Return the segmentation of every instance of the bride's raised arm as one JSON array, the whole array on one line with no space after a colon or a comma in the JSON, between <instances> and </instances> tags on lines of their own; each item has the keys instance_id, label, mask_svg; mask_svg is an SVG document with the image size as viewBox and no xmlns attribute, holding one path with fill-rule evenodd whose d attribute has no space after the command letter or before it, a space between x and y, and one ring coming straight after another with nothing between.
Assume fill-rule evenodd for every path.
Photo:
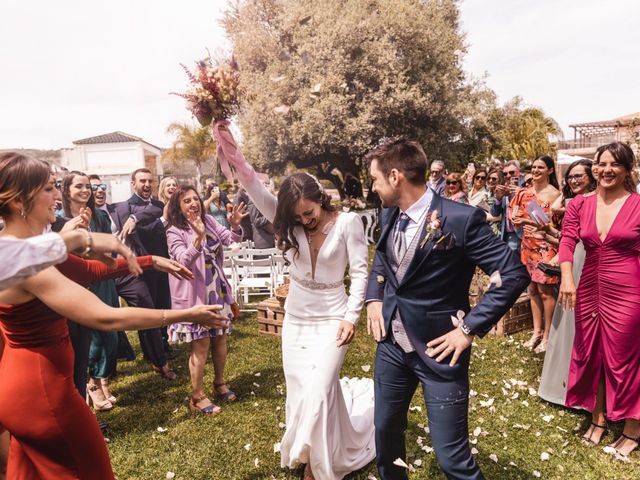
<instances>
[{"instance_id":1,"label":"bride's raised arm","mask_svg":"<svg viewBox=\"0 0 640 480\"><path fill-rule=\"evenodd\" d=\"M255 171L245 158L236 143L231 133L228 128L229 122L225 120L216 122L213 127L214 135L218 143L218 156L221 163L226 160L235 170L238 180L245 189L257 208L271 223L274 220L277 206L277 200L275 196L269 192L257 176Z\"/></svg>"}]
</instances>

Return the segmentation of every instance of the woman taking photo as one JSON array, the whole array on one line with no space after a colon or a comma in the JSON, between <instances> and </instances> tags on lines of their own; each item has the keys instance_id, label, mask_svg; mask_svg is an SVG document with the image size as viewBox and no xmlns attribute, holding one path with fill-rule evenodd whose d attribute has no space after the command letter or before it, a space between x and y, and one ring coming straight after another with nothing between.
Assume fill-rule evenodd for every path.
<instances>
[{"instance_id":1,"label":"woman taking photo","mask_svg":"<svg viewBox=\"0 0 640 480\"><path fill-rule=\"evenodd\" d=\"M228 229L230 225L227 217L229 210L234 205L225 203L226 195L221 195L220 187L214 183L207 188L205 195L204 206L205 212L209 214L221 225Z\"/></svg>"},{"instance_id":2,"label":"woman taking photo","mask_svg":"<svg viewBox=\"0 0 640 480\"><path fill-rule=\"evenodd\" d=\"M285 307L282 336L283 365L286 383L286 430L280 446L282 467L294 468L305 463L304 479L337 480L369 463L375 456L373 417L373 382L369 379L339 379L348 344L352 341L363 304L367 279L367 244L361 219L356 213L339 213L331 204L331 198L315 178L305 173L297 173L285 179L276 197L269 193L238 149L229 131L227 122L216 122L214 130L224 157L234 164L239 179L256 206L273 225L284 255L290 263L291 281ZM348 264L351 283L349 295L345 292L344 273Z\"/></svg>"},{"instance_id":3,"label":"woman taking photo","mask_svg":"<svg viewBox=\"0 0 640 480\"><path fill-rule=\"evenodd\" d=\"M559 302L554 312L538 393L540 397L547 401L560 405L565 405L570 361L575 332L575 318L572 310L565 310ZM570 165L565 174L562 195L559 204L564 208L577 195L583 195L593 191L596 187L596 181L592 173L592 162L588 160L577 160ZM585 255L582 243L578 243L575 250L573 268L573 278L578 284L581 274ZM550 223L540 229L545 235L545 239L552 244L559 244L560 231Z\"/></svg>"},{"instance_id":4,"label":"woman taking photo","mask_svg":"<svg viewBox=\"0 0 640 480\"><path fill-rule=\"evenodd\" d=\"M467 204L469 203L467 195L466 184L463 182L461 174L457 173L450 173L446 178L446 182L445 197L453 201L460 203Z\"/></svg>"},{"instance_id":5,"label":"woman taking photo","mask_svg":"<svg viewBox=\"0 0 640 480\"><path fill-rule=\"evenodd\" d=\"M488 172L487 182L487 186L489 193L487 200L487 203L489 207L487 214L487 220L489 223L492 230L498 236L500 236L501 220L501 215L495 216L491 215L494 206L498 201L496 197L496 189L499 185L503 185L504 177L500 169L493 169Z\"/></svg>"},{"instance_id":6,"label":"woman taking photo","mask_svg":"<svg viewBox=\"0 0 640 480\"><path fill-rule=\"evenodd\" d=\"M191 270L194 276L191 280L169 279L173 307L187 308L197 304L222 305L221 313L231 319L239 313L223 268L224 255L223 247L242 240L241 220L247 215L245 205L234 207L229 217L231 230L222 226L211 216L206 214L203 203L193 186L183 185L173 194L169 203L167 239L170 256ZM203 383L204 371L208 355L211 350L214 373L213 395L225 401L236 401L236 394L225 384L224 371L227 354L227 339L231 329L209 329L193 323L177 323L169 326L169 341L191 343L189 366L192 385L192 392L189 404L190 409L209 415L216 415L221 410L204 394Z\"/></svg>"},{"instance_id":7,"label":"woman taking photo","mask_svg":"<svg viewBox=\"0 0 640 480\"><path fill-rule=\"evenodd\" d=\"M109 307L87 290L67 278L54 267L49 267L15 287L0 291L0 325L6 342L0 367L0 424L12 434L7 473L7 478L114 479L105 443L95 418L82 398L78 395L73 382L73 353L69 340L66 317L89 328L114 331L159 327L174 322L188 321L201 323L211 328L225 328L229 319L215 313L217 306L200 306L181 311L174 311ZM0 155L0 213L6 225L0 236L10 238L27 238L41 233L55 218L56 202L60 197L47 163L9 151ZM117 270L108 270L103 263L70 256L60 269L84 284L128 273L126 260L119 259ZM87 255L91 252L91 232L86 232L86 244L80 253ZM140 262L149 267L152 262L151 257L142 257Z\"/></svg>"},{"instance_id":8,"label":"woman taking photo","mask_svg":"<svg viewBox=\"0 0 640 480\"><path fill-rule=\"evenodd\" d=\"M532 336L524 345L538 353L545 353L556 300L554 287L558 282L558 278L545 275L538 267L539 262L548 263L557 255L557 246L544 239L544 234L534 231L544 219L531 217L530 211L542 212L547 218L545 223L549 223L551 219L551 211L550 207L560 194L554 170L554 163L552 158L548 156L542 156L533 161L531 172L532 176L532 186L520 189L511 202L510 208L513 213L513 224L518 228L523 229L523 235L521 247L521 260L527 268L532 281L528 289L530 298L534 329ZM534 228L522 228L526 225Z\"/></svg>"},{"instance_id":9,"label":"woman taking photo","mask_svg":"<svg viewBox=\"0 0 640 480\"><path fill-rule=\"evenodd\" d=\"M560 245L560 265L562 274L560 301L565 309L575 309L575 337L567 389L566 406L591 410L591 425L583 438L591 444L599 444L607 429L607 421L625 421L622 435L604 450L622 460L627 460L630 453L638 447L640 440L640 325L640 200L633 177L634 154L628 145L617 142L598 147L593 164L599 184L594 194L574 198L566 209ZM572 274L576 245L582 241L587 255L577 291Z\"/></svg>"}]
</instances>

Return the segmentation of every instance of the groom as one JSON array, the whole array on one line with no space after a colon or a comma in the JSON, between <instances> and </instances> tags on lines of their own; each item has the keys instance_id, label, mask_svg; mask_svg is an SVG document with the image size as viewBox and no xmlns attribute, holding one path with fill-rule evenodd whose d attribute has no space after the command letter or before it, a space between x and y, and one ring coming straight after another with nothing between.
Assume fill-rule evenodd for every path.
<instances>
[{"instance_id":1,"label":"groom","mask_svg":"<svg viewBox=\"0 0 640 480\"><path fill-rule=\"evenodd\" d=\"M425 185L427 158L418 142L392 139L367 154L374 190L382 200L381 231L367 290L368 329L378 342L375 363L375 416L377 464L382 480L407 479L406 469L393 464L399 458L406 461L404 433L407 427L407 412L418 383L422 385L433 447L442 470L451 479L484 479L470 451L468 435L468 373L471 345L475 335L484 336L512 305L530 281L524 266L508 247L490 230L483 210L456 203L439 196ZM478 305L470 311L468 291L476 266L489 274L499 272L502 285L492 285Z\"/></svg>"}]
</instances>

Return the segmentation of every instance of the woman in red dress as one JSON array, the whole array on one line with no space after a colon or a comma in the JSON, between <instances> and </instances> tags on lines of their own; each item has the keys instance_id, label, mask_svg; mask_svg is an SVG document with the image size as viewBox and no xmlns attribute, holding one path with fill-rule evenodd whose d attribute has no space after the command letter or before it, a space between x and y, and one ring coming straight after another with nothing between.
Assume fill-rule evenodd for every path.
<instances>
[{"instance_id":1,"label":"woman in red dress","mask_svg":"<svg viewBox=\"0 0 640 480\"><path fill-rule=\"evenodd\" d=\"M73 381L73 355L67 330L66 317L94 329L114 330L151 328L175 322L197 322L212 328L226 328L228 319L215 313L219 306L198 306L184 311L163 311L134 308L121 309L108 307L87 290L70 280L54 267L49 267L16 287L0 291L0 326L6 342L0 366L0 425L12 433L6 477L11 480L44 478L59 479L114 479L105 443L95 418L75 388ZM55 219L55 205L59 196L45 162L13 153L0 155L0 214L7 225L0 235L24 238L38 234ZM125 260L119 260L116 270L109 271L103 263L87 261L72 256L60 269L84 284L124 273L127 269ZM150 257L143 257L142 263L149 268L154 260ZM88 232L85 254L91 250L90 236Z\"/></svg>"},{"instance_id":2,"label":"woman in red dress","mask_svg":"<svg viewBox=\"0 0 640 480\"><path fill-rule=\"evenodd\" d=\"M617 141L597 148L593 169L599 183L595 193L576 197L568 206L564 217L560 247L560 263L562 274L560 299L564 308L575 308L575 336L570 367L566 406L583 408L592 412L592 424L583 437L589 444L598 444L607 429L606 419L613 421L624 421L624 429L621 437L604 450L622 460L628 460L628 455L639 446L640 438L640 312L640 195L636 194L632 173L635 155L628 146ZM587 252L577 293L572 274L573 252L578 241L582 241Z\"/></svg>"}]
</instances>

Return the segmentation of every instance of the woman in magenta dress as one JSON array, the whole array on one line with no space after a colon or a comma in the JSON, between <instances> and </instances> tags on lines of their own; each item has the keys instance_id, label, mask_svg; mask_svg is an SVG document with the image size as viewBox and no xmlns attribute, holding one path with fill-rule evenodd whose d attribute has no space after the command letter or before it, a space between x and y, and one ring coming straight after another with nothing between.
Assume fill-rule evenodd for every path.
<instances>
[{"instance_id":1,"label":"woman in magenta dress","mask_svg":"<svg viewBox=\"0 0 640 480\"><path fill-rule=\"evenodd\" d=\"M623 433L614 443L605 448L605 452L614 454L619 460L628 460L628 455L638 447L640 439L640 303L640 195L636 194L632 173L634 158L632 150L625 144L616 142L597 148L593 169L599 183L595 193L576 197L568 206L564 217L560 247L560 261L562 273L560 299L564 308L575 308L575 337L569 374L566 406L586 409L592 412L592 424L583 437L586 442L598 445L607 428L606 419L613 421L624 421ZM583 241L586 252L585 262L577 292L572 275L573 252L578 241Z\"/></svg>"},{"instance_id":2,"label":"woman in magenta dress","mask_svg":"<svg viewBox=\"0 0 640 480\"><path fill-rule=\"evenodd\" d=\"M120 259L115 270L110 270L102 263L70 256L64 264L46 269L26 280L20 285L0 291L0 329L6 342L0 365L0 425L11 433L11 438L6 479L114 479L104 440L94 416L73 384L73 351L70 343L66 317L90 328L112 330L153 328L173 322L194 321L213 327L227 326L227 319L213 312L217 307L201 306L181 311L163 311L135 308L120 309L107 306L86 289L66 278L68 276L85 284L127 273L127 261ZM4 237L26 238L39 233L54 220L56 202L60 197L46 162L10 152L0 155L0 214L7 225L0 235ZM82 253L91 252L91 234L87 232L87 243ZM149 267L156 263L152 257L142 257L144 266ZM166 260L167 266L178 263ZM142 273L136 264L135 274ZM172 272L187 271L182 267Z\"/></svg>"}]
</instances>

